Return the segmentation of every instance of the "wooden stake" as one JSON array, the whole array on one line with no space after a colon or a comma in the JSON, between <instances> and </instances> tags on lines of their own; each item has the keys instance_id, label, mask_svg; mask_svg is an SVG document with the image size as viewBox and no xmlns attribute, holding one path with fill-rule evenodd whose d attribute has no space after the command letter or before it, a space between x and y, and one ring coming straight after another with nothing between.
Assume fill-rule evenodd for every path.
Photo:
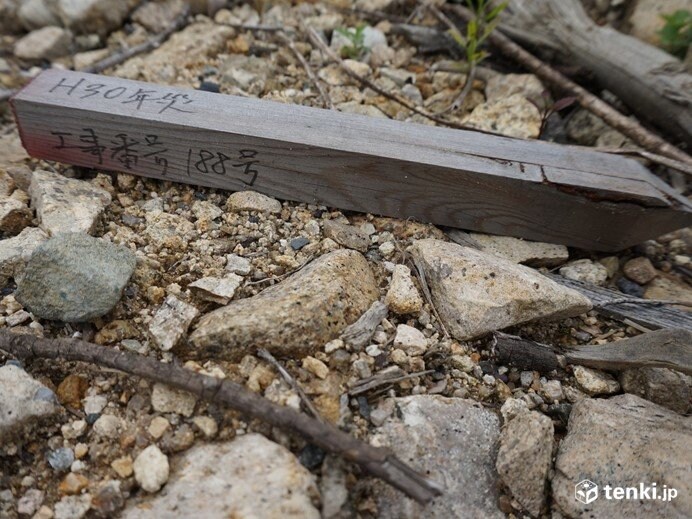
<instances>
[{"instance_id":1,"label":"wooden stake","mask_svg":"<svg viewBox=\"0 0 692 519\"><path fill-rule=\"evenodd\" d=\"M535 141L527 141L299 106L183 89L71 71L46 70L11 100L24 146L35 157L104 170L120 171L156 178L237 191L251 189L285 200L299 201L402 218L413 218L441 225L614 252L692 223L692 206L640 164L628 158Z\"/></svg>"}]
</instances>

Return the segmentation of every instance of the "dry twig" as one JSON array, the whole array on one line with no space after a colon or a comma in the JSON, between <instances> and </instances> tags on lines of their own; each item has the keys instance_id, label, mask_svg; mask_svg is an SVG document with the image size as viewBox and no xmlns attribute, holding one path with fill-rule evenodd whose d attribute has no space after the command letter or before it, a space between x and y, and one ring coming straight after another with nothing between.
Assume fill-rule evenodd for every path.
<instances>
[{"instance_id":1,"label":"dry twig","mask_svg":"<svg viewBox=\"0 0 692 519\"><path fill-rule=\"evenodd\" d=\"M575 96L582 107L603 119L608 125L624 134L637 144L651 152L669 157L686 164L692 164L692 158L683 151L649 131L636 121L623 115L612 107L523 48L496 30L488 36L488 41L506 55L524 66L541 79ZM445 6L466 21L473 19L473 13L459 4Z\"/></svg>"},{"instance_id":2,"label":"dry twig","mask_svg":"<svg viewBox=\"0 0 692 519\"><path fill-rule=\"evenodd\" d=\"M295 379L277 359L267 350L263 348L257 349L257 356L271 364L297 394L306 408L314 418L322 422L324 421L321 416L301 387Z\"/></svg>"},{"instance_id":3,"label":"dry twig","mask_svg":"<svg viewBox=\"0 0 692 519\"><path fill-rule=\"evenodd\" d=\"M98 73L124 62L133 57L143 53L148 52L157 48L175 32L187 25L188 21L188 17L190 10L188 5L168 28L140 45L125 49L110 56L81 70L81 72L92 73Z\"/></svg>"},{"instance_id":4,"label":"dry twig","mask_svg":"<svg viewBox=\"0 0 692 519\"><path fill-rule=\"evenodd\" d=\"M458 129L470 129L477 131L475 128L467 128L463 125L447 120L420 108L406 99L379 86L367 78L351 70L337 54L330 48L326 44L318 33L312 28L308 28L309 37L313 44L319 48L331 60L337 63L342 70L352 78L381 95L400 104L411 111L437 123L446 126Z\"/></svg>"},{"instance_id":5,"label":"dry twig","mask_svg":"<svg viewBox=\"0 0 692 519\"><path fill-rule=\"evenodd\" d=\"M300 51L296 47L293 40L284 32L278 32L277 35L287 46L298 60L306 72L310 80L316 87L322 99L325 108L331 109L335 109L335 108L331 99L327 92L325 91L310 65Z\"/></svg>"},{"instance_id":6,"label":"dry twig","mask_svg":"<svg viewBox=\"0 0 692 519\"><path fill-rule=\"evenodd\" d=\"M276 427L302 435L306 440L328 452L338 455L358 465L371 474L384 480L418 502L426 503L442 492L439 486L415 471L400 460L389 450L375 447L360 441L330 424L323 423L293 409L275 404L231 381L199 374L170 363L162 363L154 359L103 347L74 339L46 339L28 335L21 335L2 330L0 334L0 349L18 358L27 359L38 358L85 362L114 369L189 392L204 400L220 403L247 415L264 421Z\"/></svg>"}]
</instances>

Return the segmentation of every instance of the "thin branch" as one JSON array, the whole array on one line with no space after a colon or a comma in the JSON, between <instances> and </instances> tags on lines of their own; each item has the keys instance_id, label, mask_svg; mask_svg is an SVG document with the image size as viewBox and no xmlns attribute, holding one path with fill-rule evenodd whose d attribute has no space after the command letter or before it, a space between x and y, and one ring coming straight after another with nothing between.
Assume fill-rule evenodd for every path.
<instances>
[{"instance_id":1,"label":"thin branch","mask_svg":"<svg viewBox=\"0 0 692 519\"><path fill-rule=\"evenodd\" d=\"M669 157L686 164L692 164L692 158L686 153L648 130L636 121L625 116L603 101L532 54L496 30L488 36L488 41L506 55L524 66L541 79L577 97L581 106L603 119L608 125L624 134L641 147L651 152ZM444 6L469 22L473 17L473 13L459 4Z\"/></svg>"},{"instance_id":2,"label":"thin branch","mask_svg":"<svg viewBox=\"0 0 692 519\"><path fill-rule=\"evenodd\" d=\"M271 364L297 394L306 408L314 418L322 422L324 421L319 413L301 387L295 379L275 357L267 350L263 348L257 349L257 356Z\"/></svg>"},{"instance_id":3,"label":"thin branch","mask_svg":"<svg viewBox=\"0 0 692 519\"><path fill-rule=\"evenodd\" d=\"M92 73L99 73L114 66L118 65L137 55L156 49L175 32L187 25L189 12L189 5L183 11L173 22L170 26L160 33L143 43L116 53L98 62L80 70L81 72Z\"/></svg>"},{"instance_id":4,"label":"thin branch","mask_svg":"<svg viewBox=\"0 0 692 519\"><path fill-rule=\"evenodd\" d=\"M378 387L404 381L409 379L433 373L437 370L432 369L418 372L396 377L391 378L377 377L377 375L363 380L348 391L349 396L356 396L367 392Z\"/></svg>"},{"instance_id":5,"label":"thin branch","mask_svg":"<svg viewBox=\"0 0 692 519\"><path fill-rule=\"evenodd\" d=\"M285 43L299 61L306 72L310 80L316 87L322 99L325 108L334 110L335 108L331 99L327 92L325 91L310 65L300 51L296 47L292 38L288 36L285 32L278 32L276 36Z\"/></svg>"},{"instance_id":6,"label":"thin branch","mask_svg":"<svg viewBox=\"0 0 692 519\"><path fill-rule=\"evenodd\" d=\"M476 128L470 128L460 124L447 120L420 108L406 99L379 86L367 78L351 70L337 54L330 48L326 44L314 28L308 28L308 33L311 41L331 60L337 63L342 70L348 75L365 86L385 97L398 103L411 111L439 124L458 129L468 129L476 131Z\"/></svg>"},{"instance_id":7,"label":"thin branch","mask_svg":"<svg viewBox=\"0 0 692 519\"><path fill-rule=\"evenodd\" d=\"M664 156L644 150L629 148L596 147L592 149L603 152L614 154L639 156L672 169L679 171L688 175L692 176L692 166L683 162Z\"/></svg>"},{"instance_id":8,"label":"thin branch","mask_svg":"<svg viewBox=\"0 0 692 519\"><path fill-rule=\"evenodd\" d=\"M154 359L127 352L123 352L73 339L46 339L28 335L15 334L5 330L0 330L0 349L18 358L27 359L33 358L60 359L68 361L79 361L116 369L128 374L138 376L189 392L204 400L224 404L230 408L278 427L301 435L308 441L328 452L338 455L358 465L371 474L384 480L420 503L426 503L442 492L440 487L400 461L391 451L366 444L329 424L320 422L293 409L275 404L232 381L202 375L170 363L162 363Z\"/></svg>"},{"instance_id":9,"label":"thin branch","mask_svg":"<svg viewBox=\"0 0 692 519\"><path fill-rule=\"evenodd\" d=\"M631 298L612 299L614 300L607 301L594 306L594 308L602 308L608 306L629 304L658 306L669 305L674 305L692 307L692 302L685 301L669 300L642 299L629 297Z\"/></svg>"}]
</instances>

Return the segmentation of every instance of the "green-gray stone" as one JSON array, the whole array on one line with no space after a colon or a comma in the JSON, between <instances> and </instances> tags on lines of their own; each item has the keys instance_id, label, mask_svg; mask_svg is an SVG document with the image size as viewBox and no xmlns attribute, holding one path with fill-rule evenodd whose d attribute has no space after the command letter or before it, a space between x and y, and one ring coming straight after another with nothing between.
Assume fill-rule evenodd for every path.
<instances>
[{"instance_id":1,"label":"green-gray stone","mask_svg":"<svg viewBox=\"0 0 692 519\"><path fill-rule=\"evenodd\" d=\"M36 249L30 258L22 275L18 280L16 299L37 317L68 322L83 322L105 315L117 304L124 288L134 270L136 262L134 254L128 249L82 233L62 233L50 239Z\"/></svg>"}]
</instances>

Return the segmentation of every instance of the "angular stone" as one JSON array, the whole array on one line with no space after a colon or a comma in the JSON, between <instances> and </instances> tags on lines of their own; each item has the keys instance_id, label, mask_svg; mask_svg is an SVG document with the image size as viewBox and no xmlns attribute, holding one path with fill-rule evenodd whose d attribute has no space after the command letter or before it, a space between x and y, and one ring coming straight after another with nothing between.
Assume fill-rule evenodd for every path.
<instances>
[{"instance_id":1,"label":"angular stone","mask_svg":"<svg viewBox=\"0 0 692 519\"><path fill-rule=\"evenodd\" d=\"M166 0L161 2L148 2L141 6L133 13L131 17L133 21L142 25L150 31L154 33L159 33L171 26L176 17L180 15L185 6L183 0Z\"/></svg>"},{"instance_id":2,"label":"angular stone","mask_svg":"<svg viewBox=\"0 0 692 519\"><path fill-rule=\"evenodd\" d=\"M345 247L353 249L363 253L367 251L370 241L369 236L359 228L332 220L324 221L323 228L325 237L333 239L336 242Z\"/></svg>"},{"instance_id":3,"label":"angular stone","mask_svg":"<svg viewBox=\"0 0 692 519\"><path fill-rule=\"evenodd\" d=\"M66 178L59 174L42 170L36 170L33 175L29 193L31 197L32 206L35 210L41 228L51 235L55 235L59 233L80 232L93 233L97 220L111 201L111 197L108 192L85 181Z\"/></svg>"},{"instance_id":4,"label":"angular stone","mask_svg":"<svg viewBox=\"0 0 692 519\"><path fill-rule=\"evenodd\" d=\"M32 217L32 213L26 204L19 200L12 198L0 198L0 231L14 235L19 233L31 223Z\"/></svg>"},{"instance_id":5,"label":"angular stone","mask_svg":"<svg viewBox=\"0 0 692 519\"><path fill-rule=\"evenodd\" d=\"M235 301L202 317L189 339L196 347L195 354L202 356L238 360L251 350L262 347L276 354L303 357L320 350L327 342L338 337L346 326L356 321L380 295L377 284L366 260L360 253L349 250L337 250L320 257L282 282L252 297Z\"/></svg>"},{"instance_id":6,"label":"angular stone","mask_svg":"<svg viewBox=\"0 0 692 519\"><path fill-rule=\"evenodd\" d=\"M555 465L555 475L551 486L555 503L566 517L625 517L639 519L655 517L692 517L692 479L690 475L690 453L692 449L692 422L687 418L628 393L608 399L582 399L575 403L569 419L568 433L561 443ZM640 485L651 487L652 482L657 484L659 495L664 486L678 490L677 498L671 501L656 499L604 499L604 486L640 488ZM587 505L575 500L575 485L586 478L599 486L600 497Z\"/></svg>"},{"instance_id":7,"label":"angular stone","mask_svg":"<svg viewBox=\"0 0 692 519\"><path fill-rule=\"evenodd\" d=\"M199 314L197 308L183 301L172 295L169 295L157 312L149 326L149 333L158 348L164 351L169 351L179 342L186 333L191 323Z\"/></svg>"},{"instance_id":8,"label":"angular stone","mask_svg":"<svg viewBox=\"0 0 692 519\"><path fill-rule=\"evenodd\" d=\"M19 434L34 423L58 413L59 407L56 396L52 391L34 379L25 370L10 364L0 367L0 440L4 442L14 436Z\"/></svg>"},{"instance_id":9,"label":"angular stone","mask_svg":"<svg viewBox=\"0 0 692 519\"><path fill-rule=\"evenodd\" d=\"M25 228L19 235L4 240L0 240L0 284L3 285L7 282L9 278L15 278L19 276L36 248L46 241L48 237L41 229L35 228Z\"/></svg>"},{"instance_id":10,"label":"angular stone","mask_svg":"<svg viewBox=\"0 0 692 519\"><path fill-rule=\"evenodd\" d=\"M224 305L228 304L233 297L243 279L242 277L235 274L230 274L223 278L211 277L206 277L198 280L188 285L192 293L205 300Z\"/></svg>"},{"instance_id":11,"label":"angular stone","mask_svg":"<svg viewBox=\"0 0 692 519\"><path fill-rule=\"evenodd\" d=\"M271 213L281 213L281 203L275 199L253 191L239 191L231 194L228 198L226 205L226 209L231 212L248 211L253 211Z\"/></svg>"},{"instance_id":12,"label":"angular stone","mask_svg":"<svg viewBox=\"0 0 692 519\"><path fill-rule=\"evenodd\" d=\"M520 414L508 423L502 432L496 465L498 473L517 501L533 516L538 517L545 501L546 482L551 465L554 430L552 420L543 414L533 411Z\"/></svg>"},{"instance_id":13,"label":"angular stone","mask_svg":"<svg viewBox=\"0 0 692 519\"><path fill-rule=\"evenodd\" d=\"M573 366L573 372L578 385L583 391L592 396L617 393L620 389L620 385L613 377L606 373L601 371L581 366Z\"/></svg>"},{"instance_id":14,"label":"angular stone","mask_svg":"<svg viewBox=\"0 0 692 519\"><path fill-rule=\"evenodd\" d=\"M567 247L563 245L529 241L511 237L473 233L469 233L470 238L480 245L482 251L502 257L514 263L518 263L536 267L551 267L559 265L568 260L569 256Z\"/></svg>"},{"instance_id":15,"label":"angular stone","mask_svg":"<svg viewBox=\"0 0 692 519\"><path fill-rule=\"evenodd\" d=\"M105 315L119 302L123 290L134 270L136 262L135 256L129 249L80 233L61 233L42 244L33 253L17 282L18 289L15 295L18 301L38 317L67 322L81 322Z\"/></svg>"},{"instance_id":16,"label":"angular stone","mask_svg":"<svg viewBox=\"0 0 692 519\"><path fill-rule=\"evenodd\" d=\"M623 391L634 394L662 406L682 414L687 414L690 409L690 400L692 399L691 378L683 373L664 368L651 368L628 369L621 373L619 379Z\"/></svg>"},{"instance_id":17,"label":"angular stone","mask_svg":"<svg viewBox=\"0 0 692 519\"><path fill-rule=\"evenodd\" d=\"M252 270L252 265L250 261L246 258L244 258L235 254L228 254L226 257L226 264L225 269L233 273L241 276L245 276L249 274Z\"/></svg>"},{"instance_id":18,"label":"angular stone","mask_svg":"<svg viewBox=\"0 0 692 519\"><path fill-rule=\"evenodd\" d=\"M437 311L450 333L459 340L466 340L513 325L538 319L555 319L578 315L591 309L591 302L579 293L558 284L527 267L514 264L506 260L471 248L433 239L417 240L412 247L412 254L420 261L425 273Z\"/></svg>"},{"instance_id":19,"label":"angular stone","mask_svg":"<svg viewBox=\"0 0 692 519\"><path fill-rule=\"evenodd\" d=\"M427 340L423 333L417 329L404 324L401 324L397 326L396 334L393 343L395 348L399 348L411 356L419 356L424 354L427 349Z\"/></svg>"},{"instance_id":20,"label":"angular stone","mask_svg":"<svg viewBox=\"0 0 692 519\"><path fill-rule=\"evenodd\" d=\"M608 271L605 266L599 263L595 263L589 259L582 259L570 263L559 269L560 275L569 279L596 285L604 285L608 277Z\"/></svg>"},{"instance_id":21,"label":"angular stone","mask_svg":"<svg viewBox=\"0 0 692 519\"><path fill-rule=\"evenodd\" d=\"M122 519L143 519L153 517L202 517L211 519L253 517L272 519L318 519L320 515L316 506L319 499L319 494L314 477L297 459L290 451L258 434L246 434L230 442L197 445L175 460L173 472L165 489L161 494L141 504L131 503L123 512Z\"/></svg>"},{"instance_id":22,"label":"angular stone","mask_svg":"<svg viewBox=\"0 0 692 519\"><path fill-rule=\"evenodd\" d=\"M641 285L647 284L657 276L657 271L649 259L642 256L627 261L623 267L623 273L631 280Z\"/></svg>"},{"instance_id":23,"label":"angular stone","mask_svg":"<svg viewBox=\"0 0 692 519\"><path fill-rule=\"evenodd\" d=\"M147 225L144 232L149 239L149 243L157 249L167 248L171 250L184 250L188 243L195 228L191 222L181 216L160 211L152 211L146 213L145 217Z\"/></svg>"},{"instance_id":24,"label":"angular stone","mask_svg":"<svg viewBox=\"0 0 692 519\"><path fill-rule=\"evenodd\" d=\"M155 411L163 413L175 413L187 417L192 416L197 400L193 394L186 392L173 389L164 384L156 383L153 388L151 399L152 406Z\"/></svg>"},{"instance_id":25,"label":"angular stone","mask_svg":"<svg viewBox=\"0 0 692 519\"><path fill-rule=\"evenodd\" d=\"M70 48L72 43L72 33L59 27L50 26L35 30L25 36L16 43L14 47L14 53L17 58L28 61L33 61L52 60L66 55L70 52Z\"/></svg>"},{"instance_id":26,"label":"angular stone","mask_svg":"<svg viewBox=\"0 0 692 519\"><path fill-rule=\"evenodd\" d=\"M392 312L403 315L415 313L419 312L423 306L423 300L412 280L410 269L404 265L396 265L392 274L392 280L388 291L385 298L385 303Z\"/></svg>"},{"instance_id":27,"label":"angular stone","mask_svg":"<svg viewBox=\"0 0 692 519\"><path fill-rule=\"evenodd\" d=\"M462 517L503 518L497 504L499 496L495 460L500 432L499 420L495 414L470 400L427 395L395 398L397 410L374 434L371 443L392 448L400 459L405 460L421 473L425 474L444 488L444 494L424 507L403 496L399 492L379 480L374 483L378 509L378 517L384 519L426 518L439 519Z\"/></svg>"}]
</instances>

